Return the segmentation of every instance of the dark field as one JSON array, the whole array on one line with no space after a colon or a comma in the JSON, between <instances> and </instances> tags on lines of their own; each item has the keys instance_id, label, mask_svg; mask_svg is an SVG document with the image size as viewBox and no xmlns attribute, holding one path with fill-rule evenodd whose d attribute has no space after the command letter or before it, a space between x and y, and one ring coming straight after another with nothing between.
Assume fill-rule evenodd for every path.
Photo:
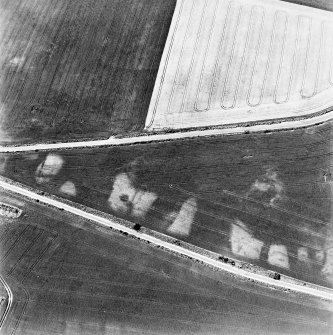
<instances>
[{"instance_id":1,"label":"dark field","mask_svg":"<svg viewBox=\"0 0 333 335\"><path fill-rule=\"evenodd\" d=\"M42 190L69 198L76 202L116 215L207 249L266 267L300 279L331 287L333 286L332 220L331 124L306 129L266 134L228 136L220 138L193 139L171 142L155 143L118 147L59 151L51 154L43 153L14 154L2 157L3 175ZM127 187L128 179L123 179L119 187L119 176L128 176L133 185Z\"/></svg>"},{"instance_id":2,"label":"dark field","mask_svg":"<svg viewBox=\"0 0 333 335\"><path fill-rule=\"evenodd\" d=\"M329 334L332 326L331 306L317 299L277 291L258 286L249 281L237 279L225 273L212 270L197 263L169 254L144 243L97 226L82 219L30 202L2 191L1 196L3 200L22 209L25 213L17 220L2 219L0 228L1 262L1 273L13 291L14 299L11 310L2 330L2 334L132 334L137 333L156 334Z\"/></svg>"},{"instance_id":3,"label":"dark field","mask_svg":"<svg viewBox=\"0 0 333 335\"><path fill-rule=\"evenodd\" d=\"M144 124L158 68L175 6L176 0L101 0L97 2L92 0L0 0L0 46L2 51L0 58L0 144L45 141L67 141L77 139L103 138L118 134L140 131ZM290 2L333 11L333 2L321 0L287 0Z\"/></svg>"},{"instance_id":4,"label":"dark field","mask_svg":"<svg viewBox=\"0 0 333 335\"><path fill-rule=\"evenodd\" d=\"M57 0L0 0L0 49L0 143L19 143L39 141L80 139L106 137L116 134L138 131L143 127L157 71L167 35L176 0Z\"/></svg>"},{"instance_id":5,"label":"dark field","mask_svg":"<svg viewBox=\"0 0 333 335\"><path fill-rule=\"evenodd\" d=\"M333 1L331 0L281 0L283 1L301 5L303 5L320 9L326 10L333 11Z\"/></svg>"}]
</instances>

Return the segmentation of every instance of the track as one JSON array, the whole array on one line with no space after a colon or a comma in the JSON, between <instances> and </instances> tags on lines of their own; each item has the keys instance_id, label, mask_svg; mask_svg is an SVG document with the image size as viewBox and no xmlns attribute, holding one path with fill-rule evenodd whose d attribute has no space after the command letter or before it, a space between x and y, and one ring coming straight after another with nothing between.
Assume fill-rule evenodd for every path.
<instances>
[{"instance_id":1,"label":"track","mask_svg":"<svg viewBox=\"0 0 333 335\"><path fill-rule=\"evenodd\" d=\"M109 139L101 140L82 141L70 142L46 143L31 144L15 146L0 146L0 153L8 153L36 151L43 151L61 149L84 148L90 147L113 146L130 145L135 144L155 142L160 142L181 139L213 136L242 134L246 133L279 131L313 126L333 120L333 111L329 111L329 112L308 118L304 118L289 120L274 120L261 124L244 125L238 124L222 128L217 128L203 129L165 133L150 134L146 133L137 136L120 138L121 137L110 137Z\"/></svg>"},{"instance_id":2,"label":"track","mask_svg":"<svg viewBox=\"0 0 333 335\"><path fill-rule=\"evenodd\" d=\"M0 276L0 280L3 285L5 288L7 292L8 296L8 302L5 310L2 316L1 315L0 324L0 330L2 329L4 322L5 322L11 308L13 301L13 294L9 286L1 275Z\"/></svg>"},{"instance_id":3,"label":"track","mask_svg":"<svg viewBox=\"0 0 333 335\"><path fill-rule=\"evenodd\" d=\"M92 221L96 223L118 231L120 231L131 236L152 244L171 252L175 253L183 257L189 258L214 268L231 273L235 275L251 281L285 291L291 291L301 293L331 301L333 301L333 294L332 290L307 283L298 281L288 277L284 280L282 275L280 280L276 280L271 277L245 270L226 264L222 261L208 256L203 251L202 253L188 249L184 246L172 243L172 242L163 240L154 236L135 230L130 227L123 225L114 220L103 217L91 212L77 208L72 205L61 201L57 199L41 195L29 189L25 188L22 185L0 178L0 186L4 189L24 196L32 200L40 202L57 208Z\"/></svg>"}]
</instances>

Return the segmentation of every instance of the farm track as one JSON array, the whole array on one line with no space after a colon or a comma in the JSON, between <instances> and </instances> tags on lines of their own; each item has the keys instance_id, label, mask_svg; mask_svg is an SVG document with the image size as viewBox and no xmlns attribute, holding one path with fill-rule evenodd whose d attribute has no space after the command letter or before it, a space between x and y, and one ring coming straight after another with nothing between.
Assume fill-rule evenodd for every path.
<instances>
[{"instance_id":1,"label":"farm track","mask_svg":"<svg viewBox=\"0 0 333 335\"><path fill-rule=\"evenodd\" d=\"M9 269L5 269L1 277L1 280L4 284L9 295L9 302L0 323L0 330L6 319L14 307L13 304L13 294L4 278L6 278L9 283L14 282L14 286L19 285L23 292L25 297L24 299L15 298L16 307L22 303L22 307L20 307L20 312L15 314L17 317L11 330L10 334L15 334L24 315L28 305L31 300L28 289L24 285L24 278L29 275L38 264L47 252L54 251L57 246L58 237L52 230L44 229L42 230L34 224L26 224L24 228L20 231L2 256L0 262L4 263L14 250L20 250L20 255L15 259L15 263L11 265ZM12 279L14 278L13 273L17 267L31 250L36 247L38 246L34 252L37 256L33 260L33 261L24 272L24 277L19 281ZM20 242L25 239L27 234L29 235L28 243L22 253L22 247L19 247ZM8 232L11 229L7 229L1 236L1 244L3 245L6 235L8 236ZM40 251L40 239L45 240L46 245ZM31 233L34 233L34 238L30 237ZM12 322L12 319L8 322Z\"/></svg>"},{"instance_id":2,"label":"farm track","mask_svg":"<svg viewBox=\"0 0 333 335\"><path fill-rule=\"evenodd\" d=\"M288 121L279 121L262 124L245 125L239 124L231 127L191 130L178 132L162 133L144 133L138 134L132 137L110 137L109 139L101 140L92 140L69 142L43 143L10 146L12 145L0 145L0 153L10 153L27 152L46 151L64 149L110 147L150 143L167 142L174 140L178 140L205 137L212 137L232 135L237 135L253 133L270 132L275 132L310 127L327 123L333 120L333 111L320 116L315 116L309 119Z\"/></svg>"},{"instance_id":3,"label":"farm track","mask_svg":"<svg viewBox=\"0 0 333 335\"><path fill-rule=\"evenodd\" d=\"M52 250L52 243L56 241L57 237L55 237L50 241L48 242L46 247L41 251L31 265L24 272L24 277L19 280L14 280L13 273L15 269L19 264L25 255L29 250L27 249L25 251L14 264L9 271L6 271L5 276L9 282L15 283L15 286L19 285L19 288L23 291L24 295L24 299L20 299L17 294L14 301L17 307L22 305L18 313L12 304L9 307L6 316L7 316L11 313L15 314L15 318L9 320L8 323L14 323L13 327L8 325L8 329L11 329L10 334L14 335L19 327L21 321L24 316L27 309L29 303L34 302L31 298L31 294L29 293L30 287L26 288L24 284L24 279L29 276L32 271L38 264L48 251ZM29 245L29 249L32 247Z\"/></svg>"},{"instance_id":4,"label":"farm track","mask_svg":"<svg viewBox=\"0 0 333 335\"><path fill-rule=\"evenodd\" d=\"M0 321L0 332L3 327L4 322L5 322L10 311L13 303L13 294L10 287L6 282L2 275L0 275L0 280L6 291L8 295L8 299L7 304L5 310L1 316Z\"/></svg>"},{"instance_id":5,"label":"farm track","mask_svg":"<svg viewBox=\"0 0 333 335\"><path fill-rule=\"evenodd\" d=\"M53 237L50 241L48 241L46 246L42 251L37 253L38 257L35 258L34 262L30 265L26 271L28 275L33 269L40 261L47 251L51 248L52 244L56 241L57 237ZM12 275L13 272L17 266L25 256L25 254L29 252L32 248L33 247L35 242L42 236L42 233L39 233L29 246L22 255L18 258L15 264L11 267L9 271L7 271L7 275Z\"/></svg>"},{"instance_id":6,"label":"farm track","mask_svg":"<svg viewBox=\"0 0 333 335\"><path fill-rule=\"evenodd\" d=\"M316 329L326 334L329 324L327 319L330 302L326 299L319 299L307 294L301 294L295 302L293 291L277 291L259 283L246 280L223 271L219 272L173 252L160 249L114 230L72 215L66 211L60 212L55 208L40 201L31 203L28 198L11 192L3 192L14 199L18 199L26 204L21 221L37 222L45 227L45 231L39 227L33 234L42 233L36 246L28 251L29 243L17 242L17 248L24 244L24 257L16 252L7 258L13 261L5 269L6 279L16 297L11 311L4 325L6 334L62 334L65 321L67 331L74 329L73 333L90 334L92 329L102 333L111 331L115 325L126 325L129 318L131 327L146 327L145 324L154 324L161 328L161 332L148 327L147 333L168 333L170 324L181 329L190 327L193 331L202 333L206 331L221 332L223 319L223 328L240 333L245 332L247 322L253 322L257 315L261 315L261 322L273 330L287 322L297 329ZM276 303L288 306L289 310L276 308ZM263 306L256 300L265 301L268 305ZM54 234L53 227L59 231L58 237ZM258 293L257 284L262 288ZM170 306L174 306L171 313Z\"/></svg>"},{"instance_id":7,"label":"farm track","mask_svg":"<svg viewBox=\"0 0 333 335\"><path fill-rule=\"evenodd\" d=\"M329 202L331 198L329 172L332 154L330 144L332 124L328 124L305 129L267 134L256 134L236 135L220 138L185 139L161 143L149 143L130 146L61 150L42 153L18 153L4 154L7 163L2 175L11 179L60 197L66 197L77 203L108 213L114 213L108 204L108 200L117 171L121 170L125 165L140 159L147 160L147 172L150 177L143 181L147 187L158 194L158 204L152 206L146 217L141 220L131 217L126 219L168 235L167 227L160 219L171 210L179 208L186 198L192 197L198 200L197 214L192 221L192 231L185 241L232 258L228 236L235 217L243 216L244 223L255 218L265 223L255 228L265 243L262 256L257 265L267 268L272 268L267 264L265 256L269 251L269 242L277 237L288 249L288 254L291 265L288 271L273 269L292 277L307 281L330 286L321 274L322 260L314 258L315 251L323 247L322 241L332 239L326 236L326 230L331 230ZM271 166L277 171L285 189L284 200L279 207L272 207L270 217L263 211L256 214L255 209L243 208L241 203L252 203L245 195L249 187L265 170L265 166ZM36 167L49 155L58 155L65 161L62 170L48 183L40 184L35 180ZM60 187L68 180L75 184L76 194L68 197L62 193ZM310 256L306 264L298 262L298 247L308 248ZM266 207L264 201L255 201L255 206Z\"/></svg>"},{"instance_id":8,"label":"farm track","mask_svg":"<svg viewBox=\"0 0 333 335\"><path fill-rule=\"evenodd\" d=\"M0 331L6 329L8 335L23 334L64 334L56 326L71 325L65 333L85 333L82 329L94 329L95 334L106 317L116 321L114 325L104 323L104 331L117 334L123 329L117 325L131 318L137 321L130 333L143 333L136 326L145 322L153 324L158 319L166 324L167 333L172 332L174 322L181 325L180 330L192 329L206 333L249 333L250 329L266 335L263 325L270 324L270 334L278 334L288 322L296 328L300 326L302 334L317 328L319 333L329 334L330 316L324 317L315 310L332 313L333 290L293 280L282 275L281 281L242 270L196 251L189 250L174 239L165 240L142 232L138 232L107 215L99 214L76 204L70 205L65 200L52 197L53 203L39 191L26 194L23 187L14 192L29 200L39 200L41 208L53 207L104 227L104 231L87 230L88 234L102 238L109 231L117 236L108 241L119 243L120 253L96 244L83 242L74 249L63 245L73 240L76 245L76 234L69 236L37 222L27 222L31 219L27 216L19 224L27 227L6 241L12 230L11 222L0 228L0 246L6 245L4 256L0 261L3 271L1 279L10 299L0 320ZM0 120L14 136L4 140L0 137L0 172L3 154L51 152L60 149L116 147L129 147L144 144L193 140L197 138L216 138L233 135L276 132L319 125L333 120L333 112L329 110L306 118L271 120L267 123L234 124L230 126L179 131L144 132L143 126L166 34L154 32L154 25L144 26L145 13L149 13L167 31L172 5L153 5L136 6L140 1L129 0L135 7L135 11L127 10L123 24L114 24L117 14L108 17L108 22L99 26L105 13L98 9L95 17L96 25L90 24L85 5L91 0L82 0L74 11L68 11L64 0L54 4L37 0L30 10L37 13L37 29L30 30L30 13L23 12L19 1L13 0L12 13L20 12L16 19L25 22L16 33L11 34L12 27L19 26L15 20L10 25L11 15L6 15L5 43L12 43L6 51L7 63L0 64L0 74L5 74L4 100L8 103L6 114L0 116ZM298 158L304 161L303 175L310 176L317 172L317 167L306 167L308 160L331 158L331 151L319 150L317 144L326 144L328 137L317 132L318 142L309 144ZM89 255L102 264L113 264L102 268L105 272L117 271L119 282L100 278L98 272L87 260ZM20 56L15 41L24 40L36 47L36 53L26 45L23 58L8 70L11 54ZM99 46L99 30L105 37L115 29L122 32L114 50L107 45L107 39ZM141 255L142 259L149 261L151 254L141 243L151 244L158 265L137 261L133 255ZM209 270L219 271L223 280L215 279L220 285L213 288L202 284L210 281ZM70 315L80 315L82 320L69 317L62 320L45 312L62 309ZM226 232L202 225L196 220L194 226L227 238ZM204 238L192 239L205 249L215 250L216 245ZM144 40L141 49L125 38L128 31L133 39ZM122 245L122 240L141 240L126 250ZM292 153L297 151L289 140L281 143L281 152L290 146ZM36 119L39 139L35 140L29 127L35 123ZM110 194L92 183L89 190L103 193L106 198ZM39 313L44 316L44 320L33 329L33 320ZM201 214L216 220L222 218L207 211L199 210ZM307 182L299 181L289 185L299 191ZM298 218L326 225L330 223L304 216ZM153 305L157 315L145 313L147 305ZM164 280L164 286L152 289L149 284ZM182 317L169 313L173 306L176 311L185 310ZM27 134L16 132L16 120L19 127L29 129ZM89 319L90 314L103 315L96 323ZM311 1L320 7L320 0L295 0L302 4ZM276 306L261 304L260 299L277 302ZM100 66L110 58L113 64L107 68ZM140 276L151 279L148 284L140 283ZM286 227L302 231L296 224L286 224ZM119 280L119 272L129 281L124 284ZM232 295L242 290L245 300ZM322 236L321 232L309 232L310 237ZM112 308L104 308L113 298L115 302ZM228 207L226 203L216 200L215 205ZM84 289L75 291L82 281L86 285ZM285 158L284 164L292 164L293 158ZM13 262L6 269L6 264L14 253ZM313 211L325 213L323 209L313 206ZM114 4L125 4L124 0L112 0ZM48 269L50 259L58 264ZM124 309L127 303L142 309L130 308ZM144 333L155 334L160 332L145 329ZM190 268L191 277L181 276ZM286 235L284 241L298 243ZM127 22L135 23L136 28L131 30ZM36 233L32 239L26 236L30 231ZM80 129L95 124L97 129ZM185 303L172 297L177 295L180 300L184 294ZM313 309L314 314L306 314L306 308ZM237 281L248 283L241 289ZM164 8L163 17L159 16L160 6ZM203 274L195 267L204 265ZM124 56L124 49L135 51ZM198 277L203 278L199 287L196 281ZM312 149L317 153L312 157L308 157ZM290 259L296 259L296 254L289 253ZM102 289L105 284L111 287L109 291ZM74 256L67 255L72 250L78 253ZM57 268L65 275L55 275ZM133 274L138 282L128 280ZM304 246L311 248L311 243L303 242ZM152 209L159 216L163 211ZM77 30L85 37L75 36ZM235 198L242 199L237 193L232 193ZM247 300L251 293L255 301ZM277 227L279 221L270 220ZM296 308L290 313L292 302ZM331 11L330 4L322 3ZM315 261L309 260L312 265L319 265ZM79 257L80 262L75 263L75 256ZM226 246L221 253L230 251ZM75 15L81 19L74 23ZM190 263L178 262L182 258ZM144 71L135 69L138 64ZM210 195L211 205L215 195ZM222 308L224 303L232 308ZM315 184L307 181L310 188ZM187 193L196 197L201 194ZM260 158L256 164L261 168ZM183 287L192 289L183 292ZM58 6L59 12L52 10Z\"/></svg>"},{"instance_id":9,"label":"farm track","mask_svg":"<svg viewBox=\"0 0 333 335\"><path fill-rule=\"evenodd\" d=\"M72 206L55 199L44 196L29 190L5 181L1 179L0 185L3 189L20 194L21 195L41 202L66 211L78 216L91 220L106 227L121 231L144 241L163 248L171 252L196 260L214 268L229 272L241 277L261 283L266 285L270 285L277 288L310 295L311 296L319 297L326 300L333 300L333 294L330 289L324 289L308 283L306 284L294 282L291 278L287 281L281 280L277 281L272 278L250 272L228 265L223 264L222 262L211 258L205 255L174 244L174 243L167 242L148 234L135 231L131 228L97 215Z\"/></svg>"},{"instance_id":10,"label":"farm track","mask_svg":"<svg viewBox=\"0 0 333 335\"><path fill-rule=\"evenodd\" d=\"M24 292L25 296L26 299L24 300L22 308L18 317L15 321L16 321L14 325L10 334L13 335L15 334L25 313L25 312L30 301L30 295L27 289L22 285L21 287Z\"/></svg>"},{"instance_id":11,"label":"farm track","mask_svg":"<svg viewBox=\"0 0 333 335\"><path fill-rule=\"evenodd\" d=\"M57 247L56 241L58 240L58 236L54 236L49 242L48 240L46 247L41 250L42 251L37 253L37 257L33 261L33 262L24 272L24 277L17 282L20 286L24 293L25 297L20 313L10 322L14 321L15 323L10 333L12 335L14 335L19 327L22 319L27 309L29 303L33 301L29 292L31 287L26 288L24 284L24 280L31 274L34 269L43 258L47 252L54 252ZM6 274L6 278L14 278L13 273L15 269L19 264L22 260L27 252L29 252L32 247L34 242L42 235L41 231L32 243L19 258ZM23 301L16 299L14 300L19 303Z\"/></svg>"},{"instance_id":12,"label":"farm track","mask_svg":"<svg viewBox=\"0 0 333 335\"><path fill-rule=\"evenodd\" d=\"M14 334L23 316L28 304L30 300L30 296L29 293L25 287L12 277L5 275L6 281L10 284L8 284L10 292L11 300L11 305L7 306L7 310L6 319L2 319L1 330L7 332L3 334ZM23 294L24 298L20 297L21 294ZM15 314L15 318L10 317ZM12 325L13 321L16 324ZM1 275L2 279L5 278Z\"/></svg>"},{"instance_id":13,"label":"farm track","mask_svg":"<svg viewBox=\"0 0 333 335\"><path fill-rule=\"evenodd\" d=\"M3 263L9 255L11 251L15 248L16 244L21 240L28 229L32 227L28 225L18 234L18 235L15 239L13 243L11 243L9 247L1 257L1 261L0 262Z\"/></svg>"},{"instance_id":14,"label":"farm track","mask_svg":"<svg viewBox=\"0 0 333 335\"><path fill-rule=\"evenodd\" d=\"M145 1L111 1L103 0L96 6L91 6L91 0L73 1L69 3L63 0L54 3L50 1L36 1L33 5L26 1L2 2L4 31L0 43L6 51L0 64L3 81L2 101L5 107L1 122L5 131L0 152L10 152L110 145L118 145L177 139L190 137L218 135L259 131L270 131L303 127L332 120L332 111L325 111L311 115L307 118L277 119L269 120L264 124L249 123L245 125L241 123L230 125L225 129L212 129L192 130L170 134L142 134L144 124L157 73L176 1L155 1L153 5L147 5ZM300 4L332 11L332 5L320 1L296 0ZM133 137L128 138L108 137L131 133ZM105 138L103 140L88 140L92 138ZM18 143L36 143L29 146ZM191 71L194 59L194 54L191 61ZM6 131L11 133L6 139Z\"/></svg>"}]
</instances>

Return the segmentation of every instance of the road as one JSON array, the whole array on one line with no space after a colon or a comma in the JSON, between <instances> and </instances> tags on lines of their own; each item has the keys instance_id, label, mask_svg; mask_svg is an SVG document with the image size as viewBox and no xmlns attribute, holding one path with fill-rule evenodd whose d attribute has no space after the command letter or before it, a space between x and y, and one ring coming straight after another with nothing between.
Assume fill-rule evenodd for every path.
<instances>
[{"instance_id":1,"label":"road","mask_svg":"<svg viewBox=\"0 0 333 335\"><path fill-rule=\"evenodd\" d=\"M0 153L8 153L36 151L44 151L60 149L83 148L95 147L128 145L140 143L161 142L179 139L218 136L242 134L262 132L270 132L307 127L328 122L333 119L333 112L329 112L323 115L308 119L265 124L248 126L243 126L239 125L231 128L230 127L214 129L200 130L193 130L189 131L151 134L146 133L133 137L111 137L105 140L95 140L68 142L46 143L41 143L24 145L10 146L0 146Z\"/></svg>"},{"instance_id":2,"label":"road","mask_svg":"<svg viewBox=\"0 0 333 335\"><path fill-rule=\"evenodd\" d=\"M0 280L6 291L8 295L6 303L6 307L0 319L0 332L6 320L11 309L11 308L13 301L13 294L10 287L9 286L6 282L4 278L0 275Z\"/></svg>"},{"instance_id":3,"label":"road","mask_svg":"<svg viewBox=\"0 0 333 335\"><path fill-rule=\"evenodd\" d=\"M41 195L37 192L36 192L0 178L0 185L3 189L11 191L29 198L35 200L39 201L66 211L76 215L93 221L104 226L113 228L115 230L124 232L139 239L143 240L163 248L166 250L185 256L221 270L229 272L241 277L274 287L306 294L324 299L333 301L333 291L329 289L325 289L317 286L294 280L290 278L276 280L267 276L258 275L254 272L252 273L224 263L218 260L205 256L204 254L192 251L185 248L144 233L136 231L115 221L103 217L75 207L56 199Z\"/></svg>"},{"instance_id":4,"label":"road","mask_svg":"<svg viewBox=\"0 0 333 335\"><path fill-rule=\"evenodd\" d=\"M14 221L7 220L1 231L1 249L4 255L1 260L1 274L5 274L7 283L11 286L14 296L12 310L2 330L4 334L28 335L55 334L130 334L134 333L155 334L238 334L300 334L305 335L330 334L332 329L332 301L307 294L270 286L194 260L177 252L172 252L122 231L117 231L99 223L58 208L0 188L2 200L21 208L24 213ZM112 217L102 214L103 218L113 221Z\"/></svg>"}]
</instances>

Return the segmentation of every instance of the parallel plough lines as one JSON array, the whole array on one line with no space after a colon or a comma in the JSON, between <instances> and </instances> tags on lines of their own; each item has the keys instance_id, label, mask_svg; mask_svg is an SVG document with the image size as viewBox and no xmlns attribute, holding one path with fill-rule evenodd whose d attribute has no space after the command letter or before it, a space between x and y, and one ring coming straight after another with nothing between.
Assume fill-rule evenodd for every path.
<instances>
[{"instance_id":1,"label":"parallel plough lines","mask_svg":"<svg viewBox=\"0 0 333 335\"><path fill-rule=\"evenodd\" d=\"M8 296L7 304L5 310L1 316L0 321L0 330L1 330L8 315L11 310L12 305L13 301L13 295L11 290L9 286L6 282L4 278L0 275L0 280L2 284L5 288L6 292L7 292Z\"/></svg>"},{"instance_id":2,"label":"parallel plough lines","mask_svg":"<svg viewBox=\"0 0 333 335\"><path fill-rule=\"evenodd\" d=\"M47 305L52 306L62 306L71 309L75 309L74 305L66 305L59 302L52 302L52 295L59 297L65 296L66 297L73 296L73 298L82 299L84 302L86 299L100 301L114 301L119 303L119 301L126 303L142 303L156 306L158 308L164 307L167 309L173 306L177 309L188 307L183 302L169 302L144 298L127 297L109 294L90 294L86 293L82 294L78 297L74 297L72 291L68 290L48 289L47 294L49 297ZM278 323L286 319L286 313L272 310L253 304L253 305L242 304L242 308L247 307L251 309L255 308L261 317L269 319L274 315L274 321ZM191 311L204 312L220 316L225 315L233 315L233 317L241 317L245 318L248 316L248 312L238 310L235 307L231 308L229 312L223 312L205 307L191 307ZM294 322L300 324L307 324L311 325L315 322L319 325L325 325L325 322L316 319L316 321L294 315ZM113 310L105 311L109 314L115 314L119 313L119 308L115 305ZM100 308L88 307L86 306L82 309L90 311L98 311ZM29 287L30 291L41 292L37 286L35 287ZM227 299L220 299L231 304L235 302L231 299L225 298ZM197 295L197 298L206 297L217 299L215 296L203 296ZM38 300L31 299L30 302L38 303ZM144 316L143 314L137 314Z\"/></svg>"},{"instance_id":3,"label":"parallel plough lines","mask_svg":"<svg viewBox=\"0 0 333 335\"><path fill-rule=\"evenodd\" d=\"M242 123L310 116L332 107L333 102L330 94L333 89L331 76L326 75L331 71L333 41L329 36L333 20L331 13L300 6L299 8L282 2L255 0L248 1L242 0L231 1L219 0L214 13L207 9L205 0L183 0L178 3L158 75L146 122L146 130L162 130L166 128L187 128L224 125L230 125L236 122ZM202 22L210 29L204 29Z\"/></svg>"},{"instance_id":4,"label":"parallel plough lines","mask_svg":"<svg viewBox=\"0 0 333 335\"><path fill-rule=\"evenodd\" d=\"M50 231L41 229L35 226L26 225L18 234L14 240L6 250L1 259L0 263L5 263L5 266L3 271L3 275L9 283L15 287L19 284L19 289L23 290L25 297L21 308L20 306L22 301L16 298L15 299L13 304L7 308L5 316L2 319L2 325L10 313L17 315L16 310L20 308L19 316L14 320L16 321L13 327L9 326L14 321L10 318L6 327L11 330L11 334L15 334L23 317L28 304L31 299L28 290L24 287L23 283L47 252L54 251L59 245L57 241L59 239L57 235ZM26 259L32 261L26 269L24 266L23 277L19 280L15 279L13 273L18 266L31 251L34 250L34 256ZM6 261L16 250L20 250L20 255L15 260L14 264L10 264L9 269L6 263ZM1 236L1 244L3 245L6 238L8 239L8 231ZM46 245L41 249L41 244L40 240L46 241ZM18 291L13 288L15 297L17 297ZM27 239L28 243L26 245L23 239ZM24 245L24 250L22 253L22 242ZM31 238L31 233L33 233L33 238Z\"/></svg>"},{"instance_id":5,"label":"parallel plough lines","mask_svg":"<svg viewBox=\"0 0 333 335\"><path fill-rule=\"evenodd\" d=\"M9 303L7 307L6 312L5 318L2 318L0 326L0 329L6 330L5 334L14 334L19 323L19 320L21 320L28 304L30 300L30 296L28 292L25 287L12 277L6 275L6 279L10 284L10 288L8 285L8 290L10 291L9 296ZM24 299L19 295L23 293ZM16 325L12 326L12 324L14 321ZM3 276L1 280L4 280Z\"/></svg>"},{"instance_id":6,"label":"parallel plough lines","mask_svg":"<svg viewBox=\"0 0 333 335\"><path fill-rule=\"evenodd\" d=\"M14 248L18 245L17 244L23 237L27 230L28 231L31 226L27 225L18 235L15 239L13 243L11 243L10 247L1 255L0 264L4 263L6 259ZM36 229L34 228L33 228L34 230Z\"/></svg>"},{"instance_id":7,"label":"parallel plough lines","mask_svg":"<svg viewBox=\"0 0 333 335\"><path fill-rule=\"evenodd\" d=\"M47 245L39 252L34 252L37 256L32 259L33 263L29 265L27 269L24 269L24 276L28 276L29 274L37 264L38 264L45 254L51 247L56 241L57 237L52 237L47 243ZM6 273L8 275L12 275L12 274L18 265L26 255L35 245L38 245L38 251L40 244L41 246L41 242L36 243L38 239L42 236L43 232L40 232L28 247L25 251L10 268ZM23 282L24 278L22 281Z\"/></svg>"},{"instance_id":8,"label":"parallel plough lines","mask_svg":"<svg viewBox=\"0 0 333 335\"><path fill-rule=\"evenodd\" d=\"M25 279L29 278L30 274L45 255L49 251L55 251L55 248L57 248L57 242L58 237L54 236L47 244L45 248L38 253L35 253L39 256L33 259L33 263L26 269L24 271L24 277L18 281L14 279L13 273L18 264L21 262L24 257L25 253L29 252L32 246L31 244L25 252L9 270L6 274L6 278L8 278L9 282L14 283L20 287L23 290L25 297L24 301L17 298L14 301L17 307L11 309L13 315L15 315L15 318L10 319L7 326L11 330L10 334L13 335L15 334L18 328L28 306L29 302L33 301L28 290L30 290L30 287L26 288L23 283ZM22 303L22 306L19 313L16 312L16 308ZM10 326L9 323L11 324L15 322L13 326ZM40 233L38 237L40 237Z\"/></svg>"},{"instance_id":9,"label":"parallel plough lines","mask_svg":"<svg viewBox=\"0 0 333 335\"><path fill-rule=\"evenodd\" d=\"M20 286L24 293L25 297L22 307L19 314L17 318L13 318L13 319L9 321L14 321L15 323L13 327L10 327L8 328L12 330L10 334L13 335L15 334L24 315L27 308L28 304L30 301L30 295L26 288L22 285ZM17 304L19 305L21 301L18 301ZM12 313L15 315L17 315L17 313Z\"/></svg>"},{"instance_id":10,"label":"parallel plough lines","mask_svg":"<svg viewBox=\"0 0 333 335\"><path fill-rule=\"evenodd\" d=\"M16 183L6 181L3 178L0 182L2 188L9 191L21 194L23 196L40 201L44 204L50 205L78 216L92 221L103 227L122 232L122 233L133 237L166 250L172 253L178 254L186 258L192 259L200 263L205 264L210 267L215 267L221 271L231 273L241 277L245 277L249 280L253 279L254 281L275 287L282 290L289 290L297 292L301 292L326 299L332 299L332 294L330 289L309 283L305 283L296 279L281 275L278 281L272 277L272 271L262 271L259 273L247 268L243 268L242 262L236 260L231 263L224 264L223 260L218 255L202 249L198 248L193 249L190 244L180 243L173 238L147 230L138 231L129 226L125 225L106 214L101 215L97 212L86 207L82 210L82 206L75 207L72 202L60 201L55 196L50 197L34 192L30 189Z\"/></svg>"},{"instance_id":11,"label":"parallel plough lines","mask_svg":"<svg viewBox=\"0 0 333 335\"><path fill-rule=\"evenodd\" d=\"M109 295L93 293L95 294L85 293L76 298L87 297L94 297L98 300L103 299L113 299L123 301L133 302L138 301L138 302L145 301L149 303L156 303L157 305L162 304L158 301L142 298L138 300L135 298L130 298L109 294ZM69 280L77 280L87 282L91 282L91 279L72 277L67 275L57 276L47 276L37 272L38 280L41 280L41 277L50 281L50 279L63 279L65 283ZM282 320L286 315L282 312L277 312L268 308L263 308L254 304L248 304L248 308L254 308L262 310L262 317L269 317L270 312L274 314L277 318ZM201 291L193 295L198 298L212 298L230 302L230 303L234 303L233 299L228 299L225 295L213 294L199 290ZM109 285L121 288L123 287L131 289L138 290L141 288L145 288L145 286L135 285L129 285L122 283L115 283L106 281L98 282L98 284ZM58 294L67 296L67 295L72 292L64 289L54 288L47 286L47 293L58 295ZM310 321L304 318L295 316L295 322L303 324ZM31 291L40 291L41 286L32 284L28 286ZM183 283L187 286L193 286L188 281L180 281L178 279L171 277L172 279ZM170 292L164 290L152 289L152 291L161 292ZM144 273L150 272L151 268L145 268ZM169 291L174 294L179 294L179 292ZM87 271L91 270L91 267L86 267ZM91 248L87 246L91 250L95 249L98 250L98 248ZM218 313L220 312L212 310L213 313ZM119 259L119 264L124 263ZM246 308L246 303L241 306ZM89 308L89 310L97 310L93 308ZM177 266L184 267L177 263ZM71 307L66 304L66 307L71 308ZM160 259L166 261L163 257ZM157 271L154 276L160 272ZM54 299L50 298L51 302ZM108 313L114 313L114 311L110 312ZM194 285L193 288L197 289ZM49 304L53 306L53 303ZM244 315L241 312L240 315ZM108 271L107 267L105 270ZM72 265L70 265L71 269ZM186 269L185 265L184 269Z\"/></svg>"},{"instance_id":12,"label":"parallel plough lines","mask_svg":"<svg viewBox=\"0 0 333 335\"><path fill-rule=\"evenodd\" d=\"M14 327L8 327L12 330L10 334L13 335L15 334L19 326L27 308L28 304L33 301L28 290L30 290L30 285L27 289L23 284L24 280L28 278L31 273L47 252L54 252L58 246L57 241L58 237L54 236L47 244L45 248L40 252L39 252L37 257L33 261L33 262L24 272L24 276L20 281L14 280L13 272L24 256L29 250L27 250L22 255L6 274L6 277L20 286L24 293L25 297L23 304L17 318L17 313L13 309L13 313L16 317L10 320L11 323L15 322ZM23 301L15 298L15 302L18 306ZM29 248L30 250L30 245Z\"/></svg>"},{"instance_id":13,"label":"parallel plough lines","mask_svg":"<svg viewBox=\"0 0 333 335\"><path fill-rule=\"evenodd\" d=\"M5 112L1 116L6 137L1 139L5 143L13 141L48 140L55 140L85 138L104 138L115 133L123 133L129 130L142 131L154 81L176 0L165 1L159 0L152 4L143 0L115 1L100 0L95 6L91 6L90 0L76 2L41 0L32 2L13 0L3 4L1 21L4 25L0 43L5 52L0 61L1 75L3 82L3 101L5 105ZM35 125L44 127L47 134L35 130ZM71 134L64 129L70 128Z\"/></svg>"}]
</instances>

